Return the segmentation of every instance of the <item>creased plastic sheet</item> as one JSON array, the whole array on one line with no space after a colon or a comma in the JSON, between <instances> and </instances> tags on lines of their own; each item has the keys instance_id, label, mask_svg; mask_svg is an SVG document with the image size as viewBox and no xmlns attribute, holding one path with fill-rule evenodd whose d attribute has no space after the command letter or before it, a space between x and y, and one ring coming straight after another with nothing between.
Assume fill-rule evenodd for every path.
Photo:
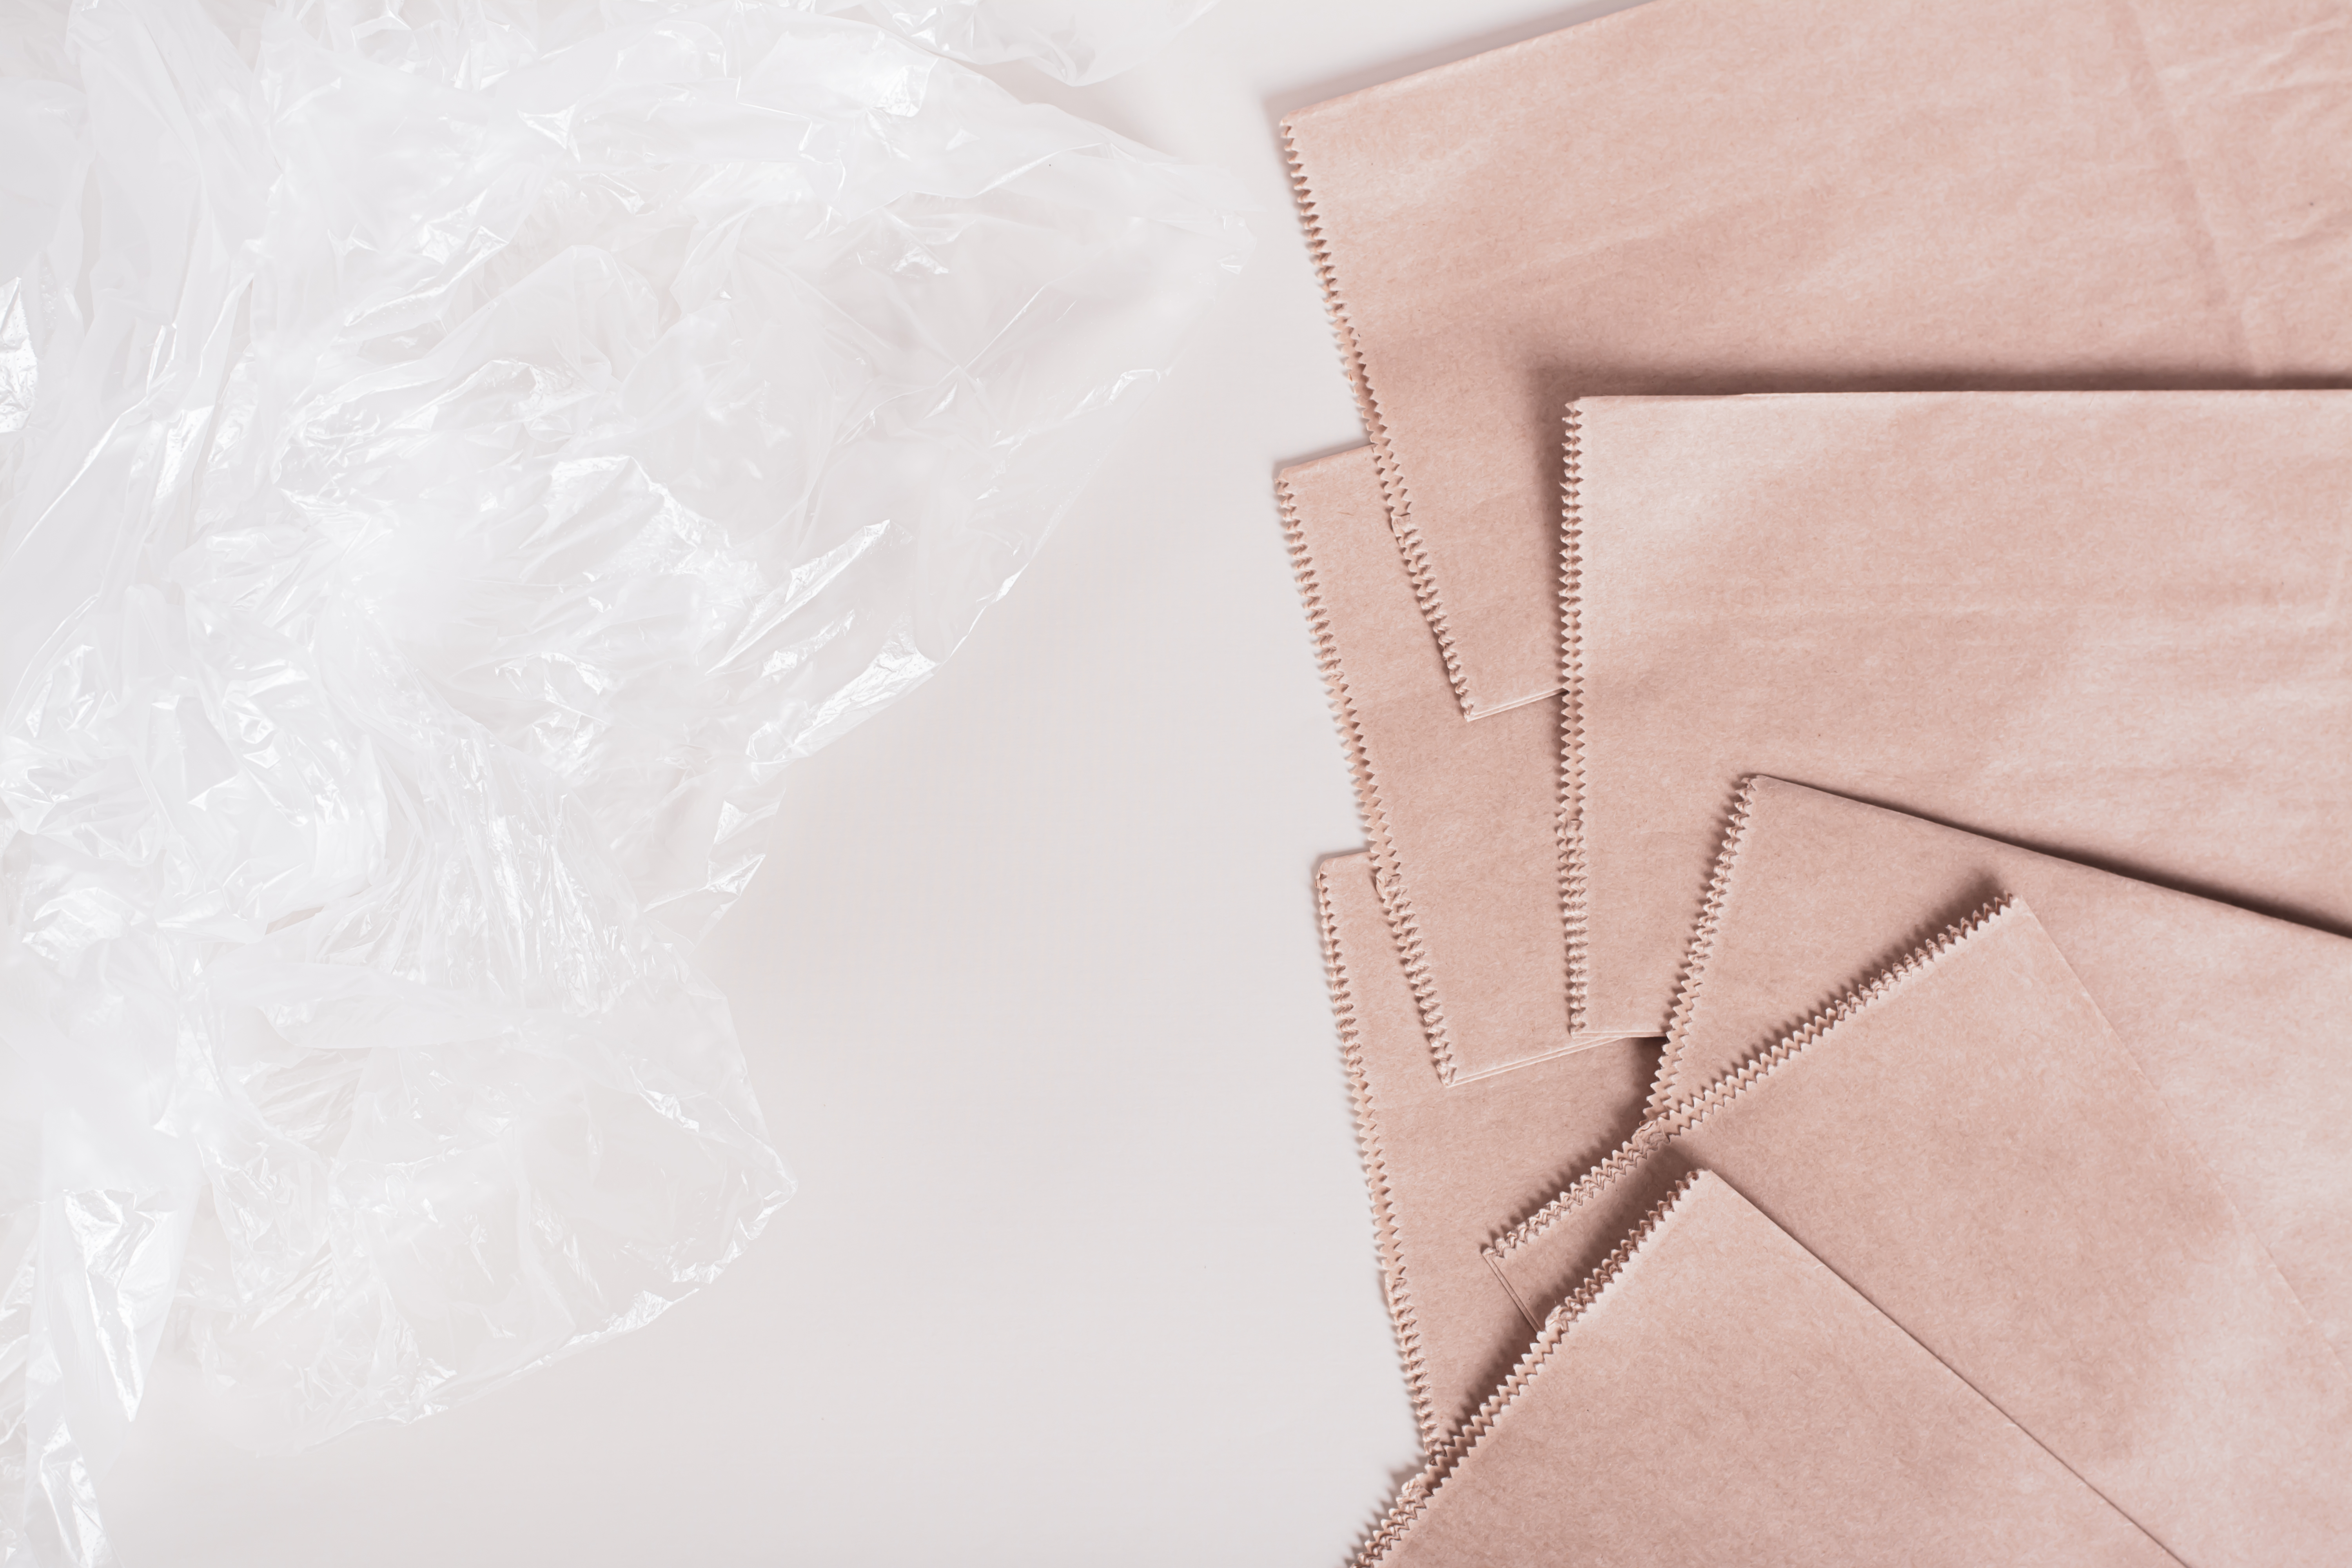
<instances>
[{"instance_id":1,"label":"creased plastic sheet","mask_svg":"<svg viewBox=\"0 0 2352 1568\"><path fill-rule=\"evenodd\" d=\"M422 1416L651 1317L728 1264L789 1192L722 1000L686 949L751 877L785 768L924 677L1003 591L1249 242L1228 184L1002 90L866 21L756 4L710 7L85 0L0 16L0 1556L8 1565L109 1563L94 1493L173 1318L249 1443L282 1450L373 1419Z\"/></svg>"}]
</instances>

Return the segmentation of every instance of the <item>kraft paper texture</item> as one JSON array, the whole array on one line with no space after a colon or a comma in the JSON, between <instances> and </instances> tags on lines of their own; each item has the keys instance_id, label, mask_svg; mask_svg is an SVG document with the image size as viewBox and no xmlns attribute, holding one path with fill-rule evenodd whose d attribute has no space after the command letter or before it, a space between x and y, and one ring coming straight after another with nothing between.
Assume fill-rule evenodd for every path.
<instances>
[{"instance_id":1,"label":"kraft paper texture","mask_svg":"<svg viewBox=\"0 0 2352 1568\"><path fill-rule=\"evenodd\" d=\"M1798 1010L2004 892L2024 899L2178 1124L2344 1361L2352 1361L2352 941L2139 882L1781 781L1758 778L1742 793L1693 952L1658 1087L1659 1106L1690 1096L1800 1024Z\"/></svg>"},{"instance_id":2,"label":"kraft paper texture","mask_svg":"<svg viewBox=\"0 0 2352 1568\"><path fill-rule=\"evenodd\" d=\"M1318 901L1335 1014L1354 1100L1360 1149L1379 1239L1384 1290L1424 1447L1432 1449L1469 1417L1526 1349L1531 1329L1484 1257L1489 1240L1638 1129L1658 1058L1651 1041L1618 1041L1475 1079L1445 1082L1430 1059L1402 963L1380 905L1370 857L1360 854L1327 859L1318 870Z\"/></svg>"},{"instance_id":3,"label":"kraft paper texture","mask_svg":"<svg viewBox=\"0 0 2352 1568\"><path fill-rule=\"evenodd\" d=\"M1559 707L1550 700L1472 724L1464 719L1415 605L1411 584L1394 548L1368 447L1284 470L1278 488L1301 595L1351 768L1379 885L1440 1078L1454 1082L1583 1045L1570 1031L1569 972L1558 849Z\"/></svg>"},{"instance_id":4,"label":"kraft paper texture","mask_svg":"<svg viewBox=\"0 0 2352 1568\"><path fill-rule=\"evenodd\" d=\"M1567 515L1567 923L1577 1026L1598 1033L1645 1033L1664 1027L1727 813L1746 773L1783 777L2340 931L2352 923L2352 392L1869 395L1581 400L1571 407Z\"/></svg>"},{"instance_id":5,"label":"kraft paper texture","mask_svg":"<svg viewBox=\"0 0 2352 1568\"><path fill-rule=\"evenodd\" d=\"M1718 1177L1690 1178L1558 1312L1458 1451L1443 1452L1406 1489L1359 1558L1359 1568L1521 1568L1542 1563L1637 1563L1660 1568L1876 1568L1880 1565L2162 1564L2174 1559Z\"/></svg>"},{"instance_id":6,"label":"kraft paper texture","mask_svg":"<svg viewBox=\"0 0 2352 1568\"><path fill-rule=\"evenodd\" d=\"M1946 1365L2183 1562L2201 1567L2334 1562L2352 1534L2352 1388L2338 1360L2031 912L2014 902L1980 916L1833 1004L1759 1057L1681 1105L1496 1246L1496 1263L1524 1303L1552 1303L1577 1287L1601 1227L1580 1214L1591 1194L1628 1184L1666 1192L1693 1166L1717 1173Z\"/></svg>"},{"instance_id":7,"label":"kraft paper texture","mask_svg":"<svg viewBox=\"0 0 2352 1568\"><path fill-rule=\"evenodd\" d=\"M1482 716L1545 696L1559 685L1556 577L1560 410L1574 396L1645 393L2342 384L2352 373L2352 36L2338 0L1655 0L1652 4L1303 110L1286 121L1302 208L1422 608L1465 710Z\"/></svg>"}]
</instances>

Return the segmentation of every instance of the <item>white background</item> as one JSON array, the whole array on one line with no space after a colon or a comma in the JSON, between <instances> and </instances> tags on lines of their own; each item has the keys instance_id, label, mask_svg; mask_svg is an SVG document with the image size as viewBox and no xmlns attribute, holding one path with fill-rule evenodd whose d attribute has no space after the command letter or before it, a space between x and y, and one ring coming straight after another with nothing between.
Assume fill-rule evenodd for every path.
<instances>
[{"instance_id":1,"label":"white background","mask_svg":"<svg viewBox=\"0 0 2352 1568\"><path fill-rule=\"evenodd\" d=\"M1021 68L991 74L1167 153L1234 171L1257 200L1258 251L1023 582L930 682L797 772L766 867L702 957L731 998L761 1103L802 1187L742 1261L647 1329L415 1426L368 1428L292 1460L247 1458L209 1434L192 1371L167 1354L104 1500L125 1568L349 1568L1096 1565L1341 1563L1418 1455L1388 1324L1313 917L1312 866L1363 842L1271 499L1276 468L1363 440L1299 234L1275 121L1293 108L1621 7L1625 0L1227 0L1151 62L1109 83L1073 90Z\"/></svg>"}]
</instances>

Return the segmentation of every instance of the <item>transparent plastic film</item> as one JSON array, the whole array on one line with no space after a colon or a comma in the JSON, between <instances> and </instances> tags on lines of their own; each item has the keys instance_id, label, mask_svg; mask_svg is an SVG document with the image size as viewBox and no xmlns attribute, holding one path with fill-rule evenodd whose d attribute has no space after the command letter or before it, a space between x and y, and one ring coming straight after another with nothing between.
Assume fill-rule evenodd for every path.
<instances>
[{"instance_id":1,"label":"transparent plastic film","mask_svg":"<svg viewBox=\"0 0 2352 1568\"><path fill-rule=\"evenodd\" d=\"M0 1563L109 1563L95 1493L169 1320L212 1375L240 1436L264 1449L299 1447L370 1419L420 1417L653 1317L729 1264L789 1193L723 998L694 971L689 950L755 868L786 768L925 677L1010 585L1250 244L1233 184L1034 105L855 13L729 5L85 0L0 21Z\"/></svg>"}]
</instances>

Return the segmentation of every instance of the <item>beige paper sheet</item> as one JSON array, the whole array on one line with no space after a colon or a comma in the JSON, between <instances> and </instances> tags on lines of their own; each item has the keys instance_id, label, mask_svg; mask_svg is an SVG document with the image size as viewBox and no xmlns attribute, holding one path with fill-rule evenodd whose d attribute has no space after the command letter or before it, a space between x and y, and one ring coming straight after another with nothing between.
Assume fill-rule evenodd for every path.
<instances>
[{"instance_id":1,"label":"beige paper sheet","mask_svg":"<svg viewBox=\"0 0 2352 1568\"><path fill-rule=\"evenodd\" d=\"M2341 1358L2352 1352L2352 942L1780 781L1762 779L1745 791L1675 1026L1661 1093L1684 1099L1797 1023L1801 1007L1832 994L1840 984L2003 891L2024 897ZM1520 1351L1533 1327L1498 1286L1480 1254L1484 1244L1633 1128L1644 1048L1632 1041L1447 1087L1431 1068L1364 855L1327 859L1317 874L1320 915L1381 1251L1387 1298L1425 1443L1459 1426ZM1684 1167L1593 1194L1586 1228L1604 1240L1622 1233Z\"/></svg>"},{"instance_id":2,"label":"beige paper sheet","mask_svg":"<svg viewBox=\"0 0 2352 1568\"><path fill-rule=\"evenodd\" d=\"M1719 1178L1701 1174L1673 1196L1553 1318L1461 1451L1444 1453L1409 1486L1358 1560L1361 1568L1528 1568L1537 1564L1639 1563L1645 1568L1828 1568L2172 1563L2169 1555Z\"/></svg>"},{"instance_id":3,"label":"beige paper sheet","mask_svg":"<svg viewBox=\"0 0 2352 1568\"><path fill-rule=\"evenodd\" d=\"M2001 893L2022 898L2342 1360L2352 1362L2352 940L2175 892L1779 780L1755 779L1744 793L1719 860L1706 917L1695 944L1659 1086L1661 1101L1693 1094L1800 1023L1797 1010L1832 994L1838 985Z\"/></svg>"},{"instance_id":4,"label":"beige paper sheet","mask_svg":"<svg viewBox=\"0 0 2352 1568\"><path fill-rule=\"evenodd\" d=\"M1738 780L1752 772L1787 778L2334 929L2352 927L2352 392L1951 394L1594 399L1574 405L1569 534L1575 590L1566 603L1572 659L1569 931L1586 1030L1634 1033L1662 1028Z\"/></svg>"},{"instance_id":5,"label":"beige paper sheet","mask_svg":"<svg viewBox=\"0 0 2352 1568\"><path fill-rule=\"evenodd\" d=\"M1606 394L2063 386L2199 386L2343 383L2352 372L2352 32L2336 0L1655 0L1652 4L1309 108L1286 121L1304 213L1417 590L1466 711L1491 714L1554 691L1559 679L1555 599L1560 411L1571 397Z\"/></svg>"},{"instance_id":6,"label":"beige paper sheet","mask_svg":"<svg viewBox=\"0 0 2352 1568\"><path fill-rule=\"evenodd\" d=\"M1473 724L1463 718L1422 620L1391 536L1369 447L1285 469L1277 486L1301 595L1353 774L1383 900L1440 1077L1454 1082L1589 1043L1571 1037L1570 982L1558 850L1559 709L1551 700Z\"/></svg>"},{"instance_id":7,"label":"beige paper sheet","mask_svg":"<svg viewBox=\"0 0 2352 1568\"><path fill-rule=\"evenodd\" d=\"M1432 1449L1469 1417L1526 1349L1531 1329L1484 1257L1490 1239L1638 1129L1658 1058L1653 1042L1622 1040L1485 1076L1446 1083L1430 1061L1405 972L1381 907L1369 855L1328 858L1318 869L1317 889L1335 1014L1355 1104L1360 1143L1378 1235L1384 1290L1424 1447Z\"/></svg>"},{"instance_id":8,"label":"beige paper sheet","mask_svg":"<svg viewBox=\"0 0 2352 1568\"><path fill-rule=\"evenodd\" d=\"M2352 1388L2341 1363L2028 910L2015 903L1975 921L1844 999L1644 1133L1496 1246L1496 1265L1525 1302L1555 1301L1575 1287L1592 1251L1585 1200L1619 1184L1670 1185L1687 1163L1715 1172L2179 1558L2201 1568L2335 1562L2352 1535Z\"/></svg>"}]
</instances>

